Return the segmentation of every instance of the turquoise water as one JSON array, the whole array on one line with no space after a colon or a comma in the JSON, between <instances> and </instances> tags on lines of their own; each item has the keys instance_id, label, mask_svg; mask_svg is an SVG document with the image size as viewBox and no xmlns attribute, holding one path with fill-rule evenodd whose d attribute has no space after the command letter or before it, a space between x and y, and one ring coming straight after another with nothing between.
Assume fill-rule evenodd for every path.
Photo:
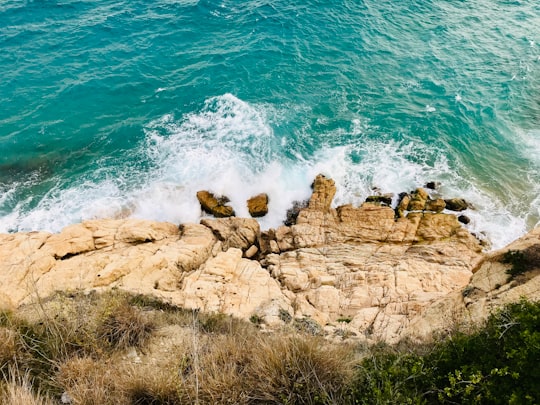
<instances>
[{"instance_id":1,"label":"turquoise water","mask_svg":"<svg viewBox=\"0 0 540 405\"><path fill-rule=\"evenodd\" d=\"M128 216L177 222L198 221L201 214L195 196L197 189L208 189L229 195L239 215L247 215L244 201L258 191L270 194L270 214L260 222L263 228L277 226L293 200L309 197L311 180L319 171L335 178L338 188L335 204L360 204L375 186L383 192L399 193L431 181L440 181L443 197L463 196L473 203L471 230L484 234L496 248L518 237L540 221L540 2L495 0L307 1L295 4L288 1L104 0L3 0L0 9L0 232L42 229L57 231L68 224L91 218Z\"/></svg>"}]
</instances>

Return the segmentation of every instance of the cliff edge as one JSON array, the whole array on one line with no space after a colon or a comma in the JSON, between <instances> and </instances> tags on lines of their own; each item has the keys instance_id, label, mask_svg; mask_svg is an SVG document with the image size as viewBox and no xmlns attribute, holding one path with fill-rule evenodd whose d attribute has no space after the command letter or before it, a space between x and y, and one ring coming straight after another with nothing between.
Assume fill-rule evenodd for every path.
<instances>
[{"instance_id":1,"label":"cliff edge","mask_svg":"<svg viewBox=\"0 0 540 405\"><path fill-rule=\"evenodd\" d=\"M67 227L58 234L35 232L0 235L0 307L15 308L60 291L118 289L154 296L174 305L209 312L219 312L245 319L253 319L271 326L294 321L304 322L329 333L345 332L350 336L394 342L407 335L425 337L435 330L447 327L449 321L459 322L483 319L492 308L525 296L533 300L539 297L540 229L535 230L501 251L485 254L479 241L465 229L454 214L440 212L441 208L419 189L410 200L425 200L413 210L395 210L375 200L358 207L348 206L330 207L336 190L332 180L319 174L313 184L313 193L305 208L299 210L295 223L261 232L257 220L244 218L204 218L201 223L176 225L135 219L87 221ZM510 279L506 271L515 267L508 251L515 252L513 261L525 260L527 270Z\"/></svg>"}]
</instances>

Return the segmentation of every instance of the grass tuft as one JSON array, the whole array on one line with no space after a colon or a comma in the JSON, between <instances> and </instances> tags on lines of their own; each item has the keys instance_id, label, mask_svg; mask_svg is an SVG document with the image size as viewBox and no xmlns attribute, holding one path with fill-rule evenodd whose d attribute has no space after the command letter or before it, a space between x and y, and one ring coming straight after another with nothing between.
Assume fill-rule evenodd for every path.
<instances>
[{"instance_id":1,"label":"grass tuft","mask_svg":"<svg viewBox=\"0 0 540 405\"><path fill-rule=\"evenodd\" d=\"M104 318L99 326L97 331L99 339L105 341L114 348L119 349L125 349L129 347L143 347L150 338L156 328L156 324L151 320L138 308L132 306L125 302L123 302L115 308Z\"/></svg>"}]
</instances>

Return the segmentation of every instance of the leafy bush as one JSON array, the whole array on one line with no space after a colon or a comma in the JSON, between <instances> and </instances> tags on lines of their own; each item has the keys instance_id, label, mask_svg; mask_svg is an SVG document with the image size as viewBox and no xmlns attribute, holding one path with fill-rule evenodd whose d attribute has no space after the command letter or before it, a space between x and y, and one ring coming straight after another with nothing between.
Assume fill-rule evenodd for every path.
<instances>
[{"instance_id":1,"label":"leafy bush","mask_svg":"<svg viewBox=\"0 0 540 405\"><path fill-rule=\"evenodd\" d=\"M523 301L507 306L490 317L483 328L472 334L458 332L431 348L425 356L413 351L404 353L390 349L375 352L361 363L354 388L355 403L374 403L379 404L402 403L419 404L424 403L437 404L441 403L496 404L532 404L540 402L540 366L540 304Z\"/></svg>"}]
</instances>

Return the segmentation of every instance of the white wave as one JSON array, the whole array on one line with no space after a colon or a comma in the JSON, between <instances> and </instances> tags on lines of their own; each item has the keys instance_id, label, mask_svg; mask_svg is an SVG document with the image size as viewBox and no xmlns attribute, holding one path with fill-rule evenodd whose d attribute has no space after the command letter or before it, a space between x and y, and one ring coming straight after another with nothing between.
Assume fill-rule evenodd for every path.
<instances>
[{"instance_id":1,"label":"white wave","mask_svg":"<svg viewBox=\"0 0 540 405\"><path fill-rule=\"evenodd\" d=\"M398 193L412 190L430 181L442 182L439 194L445 198L463 197L477 207L464 213L472 219L468 229L489 238L494 248L501 247L525 233L528 227L526 215L516 215L512 207L506 207L489 191L478 187L457 161L449 162L445 152L417 141L399 142L387 139L382 133L376 140L367 119L352 120L350 130L338 129L336 133L321 134L322 139L333 139L333 135L352 140L349 144L338 146L321 145L312 156L305 157L295 148L294 139L276 135L272 126L286 113L267 105L247 103L230 94L209 98L200 110L177 118L167 114L145 127L146 140L134 154L133 159L144 157L150 164L150 169L118 168L110 162L108 170L122 170L118 176L103 175L99 181L82 180L67 188L59 183L36 204L23 200L11 211L0 217L0 232L31 230L59 231L65 226L85 219L128 216L177 223L198 222L203 214L196 199L196 192L203 189L228 196L238 216L249 216L245 201L258 193L267 193L269 197L269 214L259 220L263 229L280 226L293 201L309 199L311 182L319 172L335 179L337 189L334 206L351 203L357 207L373 192L394 193L396 202ZM533 208L539 209L538 197Z\"/></svg>"}]
</instances>

